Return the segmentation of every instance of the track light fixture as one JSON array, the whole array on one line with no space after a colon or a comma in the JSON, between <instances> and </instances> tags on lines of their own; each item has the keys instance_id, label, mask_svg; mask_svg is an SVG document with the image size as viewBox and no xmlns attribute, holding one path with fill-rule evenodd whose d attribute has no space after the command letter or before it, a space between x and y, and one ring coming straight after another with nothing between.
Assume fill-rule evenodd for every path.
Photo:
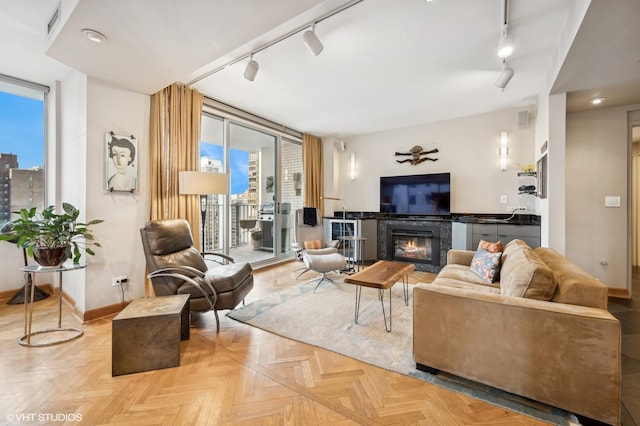
<instances>
[{"instance_id":1,"label":"track light fixture","mask_svg":"<svg viewBox=\"0 0 640 426\"><path fill-rule=\"evenodd\" d=\"M503 34L500 40L497 53L498 57L503 59L508 57L512 54L514 49L513 42L513 38L509 32L506 24L503 29Z\"/></svg>"},{"instance_id":2,"label":"track light fixture","mask_svg":"<svg viewBox=\"0 0 640 426\"><path fill-rule=\"evenodd\" d=\"M503 68L501 73L497 80L496 79L495 85L499 88L504 90L504 89L508 84L514 75L515 71L511 68L508 68L506 62L507 61L503 59Z\"/></svg>"},{"instance_id":3,"label":"track light fixture","mask_svg":"<svg viewBox=\"0 0 640 426\"><path fill-rule=\"evenodd\" d=\"M244 78L250 81L254 81L259 69L259 64L254 60L253 59L253 54L251 54L250 59L245 69L244 74Z\"/></svg>"},{"instance_id":4,"label":"track light fixture","mask_svg":"<svg viewBox=\"0 0 640 426\"><path fill-rule=\"evenodd\" d=\"M306 46L309 50L314 56L318 56L322 51L324 47L323 45L315 34L315 22L310 29L303 33L303 39Z\"/></svg>"}]
</instances>

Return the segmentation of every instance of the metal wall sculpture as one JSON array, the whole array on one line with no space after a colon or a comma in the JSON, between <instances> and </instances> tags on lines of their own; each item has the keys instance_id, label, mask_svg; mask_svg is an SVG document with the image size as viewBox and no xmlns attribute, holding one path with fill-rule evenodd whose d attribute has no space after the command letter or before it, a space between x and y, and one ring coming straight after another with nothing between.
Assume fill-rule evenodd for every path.
<instances>
[{"instance_id":1,"label":"metal wall sculpture","mask_svg":"<svg viewBox=\"0 0 640 426\"><path fill-rule=\"evenodd\" d=\"M409 162L413 165L416 165L428 160L429 161L436 161L439 159L435 158L426 157L426 155L438 153L439 152L437 148L425 152L421 146L414 146L406 153L399 152L395 152L395 156L410 156L413 158L401 160L396 160L397 163L404 163Z\"/></svg>"}]
</instances>

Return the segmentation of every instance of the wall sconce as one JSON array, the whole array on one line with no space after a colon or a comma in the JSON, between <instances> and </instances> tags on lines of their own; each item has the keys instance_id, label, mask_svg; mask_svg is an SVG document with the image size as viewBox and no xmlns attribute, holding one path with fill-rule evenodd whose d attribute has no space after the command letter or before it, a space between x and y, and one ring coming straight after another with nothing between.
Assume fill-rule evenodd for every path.
<instances>
[{"instance_id":1,"label":"wall sconce","mask_svg":"<svg viewBox=\"0 0 640 426\"><path fill-rule=\"evenodd\" d=\"M500 167L501 171L505 171L507 169L508 149L508 135L506 131L502 131L504 132L501 132L501 141L499 153L500 155Z\"/></svg>"},{"instance_id":2,"label":"wall sconce","mask_svg":"<svg viewBox=\"0 0 640 426\"><path fill-rule=\"evenodd\" d=\"M355 180L356 174L356 161L355 152L351 152L350 155L350 178L351 180Z\"/></svg>"}]
</instances>

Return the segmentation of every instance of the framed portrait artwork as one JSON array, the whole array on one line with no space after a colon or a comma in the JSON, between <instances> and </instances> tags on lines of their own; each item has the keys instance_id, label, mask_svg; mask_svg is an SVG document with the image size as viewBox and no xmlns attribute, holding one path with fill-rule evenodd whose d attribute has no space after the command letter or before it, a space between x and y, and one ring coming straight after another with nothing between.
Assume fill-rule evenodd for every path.
<instances>
[{"instance_id":1,"label":"framed portrait artwork","mask_svg":"<svg viewBox=\"0 0 640 426\"><path fill-rule=\"evenodd\" d=\"M112 132L105 133L105 166L104 185L106 191L113 192L119 191L132 193L137 190L138 173L137 162L137 139L132 136L118 135Z\"/></svg>"}]
</instances>

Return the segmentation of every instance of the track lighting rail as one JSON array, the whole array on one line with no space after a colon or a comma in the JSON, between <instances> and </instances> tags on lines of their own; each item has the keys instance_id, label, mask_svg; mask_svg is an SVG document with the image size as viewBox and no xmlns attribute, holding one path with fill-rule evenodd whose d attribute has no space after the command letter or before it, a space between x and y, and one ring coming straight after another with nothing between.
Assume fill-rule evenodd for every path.
<instances>
[{"instance_id":1,"label":"track lighting rail","mask_svg":"<svg viewBox=\"0 0 640 426\"><path fill-rule=\"evenodd\" d=\"M187 83L188 87L224 69L250 57L302 31L351 7L364 1L365 0L352 0L294 29L271 41L251 51L246 53L241 56L226 63L198 77Z\"/></svg>"}]
</instances>

